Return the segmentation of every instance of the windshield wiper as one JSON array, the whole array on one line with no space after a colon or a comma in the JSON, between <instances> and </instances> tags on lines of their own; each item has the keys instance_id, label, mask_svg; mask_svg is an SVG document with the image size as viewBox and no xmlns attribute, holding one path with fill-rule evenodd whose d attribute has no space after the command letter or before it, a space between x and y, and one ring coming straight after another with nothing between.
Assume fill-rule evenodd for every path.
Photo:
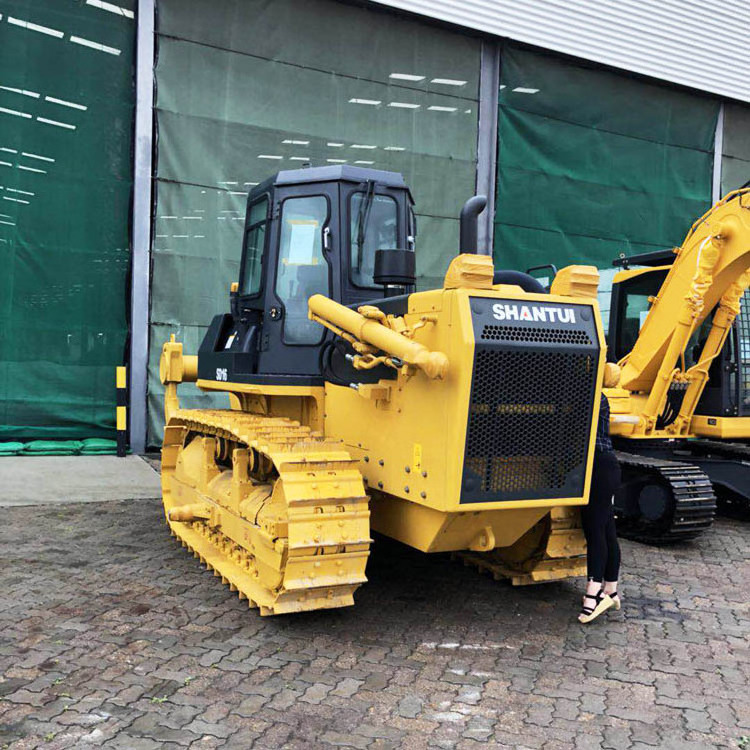
<instances>
[{"instance_id":1,"label":"windshield wiper","mask_svg":"<svg viewBox=\"0 0 750 750\"><path fill-rule=\"evenodd\" d=\"M364 245L369 217L374 199L375 181L367 179L365 195L360 204L357 222L357 263L356 267L358 272L361 272L363 260Z\"/></svg>"}]
</instances>

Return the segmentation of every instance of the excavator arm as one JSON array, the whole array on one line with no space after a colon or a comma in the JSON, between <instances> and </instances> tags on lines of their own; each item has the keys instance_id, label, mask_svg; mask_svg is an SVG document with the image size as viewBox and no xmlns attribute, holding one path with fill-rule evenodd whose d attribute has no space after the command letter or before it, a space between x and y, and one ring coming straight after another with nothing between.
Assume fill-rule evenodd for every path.
<instances>
[{"instance_id":1,"label":"excavator arm","mask_svg":"<svg viewBox=\"0 0 750 750\"><path fill-rule=\"evenodd\" d=\"M710 364L720 352L739 309L739 301L750 282L750 189L741 189L727 195L693 225L681 247L674 250L677 256L651 308L634 347L619 363L622 369L618 389L610 394L613 398L612 429L614 433L637 437L687 436L695 409L707 381ZM717 308L710 331L697 363L689 369L685 367L685 351L693 334L714 308Z\"/></svg>"}]
</instances>

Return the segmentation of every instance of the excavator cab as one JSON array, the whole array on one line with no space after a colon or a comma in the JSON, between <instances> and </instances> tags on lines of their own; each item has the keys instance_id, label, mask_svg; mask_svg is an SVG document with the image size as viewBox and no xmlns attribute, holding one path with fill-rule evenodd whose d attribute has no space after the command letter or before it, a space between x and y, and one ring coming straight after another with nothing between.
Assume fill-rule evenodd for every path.
<instances>
[{"instance_id":1,"label":"excavator cab","mask_svg":"<svg viewBox=\"0 0 750 750\"><path fill-rule=\"evenodd\" d=\"M608 360L616 363L625 357L634 347L654 299L663 285L675 256L671 249L616 259L614 265L623 269L613 279L608 335ZM740 312L721 352L711 364L707 383L696 408L695 414L713 418L750 417L750 290L740 299ZM687 367L697 364L711 327L714 310L694 333L685 353Z\"/></svg>"},{"instance_id":2,"label":"excavator cab","mask_svg":"<svg viewBox=\"0 0 750 750\"><path fill-rule=\"evenodd\" d=\"M709 370L709 379L696 409L696 416L712 418L720 416L727 420L750 417L750 293L746 293L740 301L741 311L728 335L722 351L712 363ZM710 328L710 320L705 322L694 337L693 346L687 351L687 360L690 365L695 364L705 344Z\"/></svg>"},{"instance_id":3,"label":"excavator cab","mask_svg":"<svg viewBox=\"0 0 750 750\"><path fill-rule=\"evenodd\" d=\"M415 221L411 194L400 174L343 165L281 171L253 189L248 197L239 280L230 293L230 313L215 316L199 351L199 378L209 380L259 383L282 382L288 385L320 385L320 354L326 338L333 338L324 328L308 318L308 298L319 293L340 303L354 306L391 296L414 292L415 276Z\"/></svg>"},{"instance_id":4,"label":"excavator cab","mask_svg":"<svg viewBox=\"0 0 750 750\"><path fill-rule=\"evenodd\" d=\"M663 251L658 258L651 259L654 254L617 259L613 264L624 268L613 278L607 339L608 345L608 361L616 363L628 354L634 347L651 306L651 300L658 292L667 276L668 268L673 258L671 251ZM659 265L648 265L655 262ZM637 267L630 268L631 264Z\"/></svg>"}]
</instances>

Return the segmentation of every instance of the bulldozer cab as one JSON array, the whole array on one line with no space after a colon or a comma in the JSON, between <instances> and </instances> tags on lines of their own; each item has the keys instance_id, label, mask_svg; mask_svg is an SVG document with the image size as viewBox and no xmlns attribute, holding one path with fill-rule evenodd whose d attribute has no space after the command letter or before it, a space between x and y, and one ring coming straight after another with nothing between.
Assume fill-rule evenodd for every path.
<instances>
[{"instance_id":1,"label":"bulldozer cab","mask_svg":"<svg viewBox=\"0 0 750 750\"><path fill-rule=\"evenodd\" d=\"M266 376L283 377L289 384L309 385L320 380L320 349L328 335L323 327L308 319L308 298L319 293L348 306L414 291L414 247L415 225L412 196L400 174L343 165L283 171L254 188L248 197L239 281L231 293L231 314L216 316L200 349L200 378L246 382L263 382Z\"/></svg>"}]
</instances>

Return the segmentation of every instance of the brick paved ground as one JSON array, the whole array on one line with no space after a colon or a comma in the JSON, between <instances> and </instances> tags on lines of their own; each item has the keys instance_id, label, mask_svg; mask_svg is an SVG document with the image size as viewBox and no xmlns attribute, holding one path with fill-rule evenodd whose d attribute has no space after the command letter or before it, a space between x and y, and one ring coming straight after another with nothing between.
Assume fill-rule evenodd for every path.
<instances>
[{"instance_id":1,"label":"brick paved ground","mask_svg":"<svg viewBox=\"0 0 750 750\"><path fill-rule=\"evenodd\" d=\"M0 747L17 749L104 746L114 748L427 748L680 748L739 747L750 732L750 552L750 523L722 520L702 542L662 551L630 543L624 545L626 600L622 611L587 629L574 622L578 588L569 582L516 591L438 555L429 557L379 539L367 571L371 581L358 593L356 608L261 620L171 540L155 501L2 509L0 615Z\"/></svg>"}]
</instances>

